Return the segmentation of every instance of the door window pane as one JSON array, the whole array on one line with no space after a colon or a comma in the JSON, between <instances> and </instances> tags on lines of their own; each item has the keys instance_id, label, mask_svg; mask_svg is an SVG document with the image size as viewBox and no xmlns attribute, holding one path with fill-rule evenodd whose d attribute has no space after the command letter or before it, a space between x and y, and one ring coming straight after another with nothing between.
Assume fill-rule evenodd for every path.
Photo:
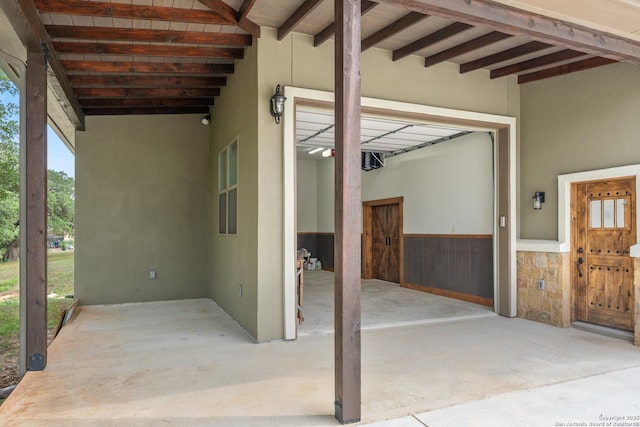
<instances>
[{"instance_id":1,"label":"door window pane","mask_svg":"<svg viewBox=\"0 0 640 427\"><path fill-rule=\"evenodd\" d=\"M592 200L590 204L590 212L591 224L591 228L602 228L601 211L601 200Z\"/></svg>"},{"instance_id":2,"label":"door window pane","mask_svg":"<svg viewBox=\"0 0 640 427\"><path fill-rule=\"evenodd\" d=\"M616 202L616 227L619 228L624 228L625 226L625 207L627 203L625 199L617 199Z\"/></svg>"},{"instance_id":3,"label":"door window pane","mask_svg":"<svg viewBox=\"0 0 640 427\"><path fill-rule=\"evenodd\" d=\"M608 199L603 201L603 218L604 228L614 228L615 226L614 219L615 207L613 199Z\"/></svg>"}]
</instances>

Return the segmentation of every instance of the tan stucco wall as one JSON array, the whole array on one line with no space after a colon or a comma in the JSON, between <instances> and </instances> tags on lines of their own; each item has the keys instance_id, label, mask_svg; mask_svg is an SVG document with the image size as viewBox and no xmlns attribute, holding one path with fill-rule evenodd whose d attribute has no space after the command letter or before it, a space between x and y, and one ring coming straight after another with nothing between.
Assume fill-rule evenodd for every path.
<instances>
[{"instance_id":1,"label":"tan stucco wall","mask_svg":"<svg viewBox=\"0 0 640 427\"><path fill-rule=\"evenodd\" d=\"M207 132L196 115L177 115L168 120L166 116L110 116L86 118L86 131L76 134L76 215L75 292L82 304L118 303L206 297L207 293L208 213L208 178L209 174ZM149 279L149 270L157 271L157 279Z\"/></svg>"},{"instance_id":2,"label":"tan stucco wall","mask_svg":"<svg viewBox=\"0 0 640 427\"><path fill-rule=\"evenodd\" d=\"M227 86L222 89L220 97L216 98L216 104L212 109L212 121L210 125L211 203L211 253L209 261L211 268L209 291L211 297L256 339L261 339L258 330L258 198L259 189L258 159L257 54L256 45L245 49L245 58L236 65L235 73L228 78ZM218 234L218 182L217 159L218 153L237 136L238 140L238 234L234 236ZM238 292L238 286L242 286L242 297Z\"/></svg>"},{"instance_id":3,"label":"tan stucco wall","mask_svg":"<svg viewBox=\"0 0 640 427\"><path fill-rule=\"evenodd\" d=\"M558 207L557 203L558 175L640 163L640 97L636 88L640 87L640 73L638 67L624 64L616 64L527 84L521 86L521 103L520 204L520 237L530 239L545 239L556 240L558 236ZM546 191L546 201L541 211L533 211L531 198L535 191Z\"/></svg>"},{"instance_id":4,"label":"tan stucco wall","mask_svg":"<svg viewBox=\"0 0 640 427\"><path fill-rule=\"evenodd\" d=\"M235 73L216 101L212 130L212 155L236 134L240 135L240 195L243 214L237 243L222 243L223 239L212 233L212 277L211 296L259 341L283 338L283 262L282 258L283 236L283 126L275 124L269 113L269 100L277 84L332 91L334 86L333 43L329 42L314 49L312 37L295 33L278 43L273 29L263 28L261 37L254 46L245 50L245 59L238 64ZM372 97L519 117L519 88L513 78L490 80L486 71L481 71L460 75L455 65L443 64L426 69L421 59L412 57L393 63L390 52L370 48L362 57L362 96ZM236 293L237 283L246 279L245 294L241 299ZM212 223L217 221L217 198L212 198ZM212 170L212 188L216 188L217 172ZM257 68L257 77L250 74ZM215 160L212 156L212 166L216 169ZM258 100L252 98L254 89ZM292 108L290 101L286 108Z\"/></svg>"}]
</instances>

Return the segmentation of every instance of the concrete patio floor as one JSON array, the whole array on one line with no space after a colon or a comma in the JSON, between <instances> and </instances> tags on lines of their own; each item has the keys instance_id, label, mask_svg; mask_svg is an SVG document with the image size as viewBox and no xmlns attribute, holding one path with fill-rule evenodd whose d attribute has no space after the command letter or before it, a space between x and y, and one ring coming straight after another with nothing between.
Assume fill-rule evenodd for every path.
<instances>
[{"instance_id":1,"label":"concrete patio floor","mask_svg":"<svg viewBox=\"0 0 640 427\"><path fill-rule=\"evenodd\" d=\"M313 332L294 341L257 344L211 300L194 300L83 307L49 347L49 362L46 371L28 373L0 410L0 424L11 426L338 426L333 416L333 335ZM490 315L476 318L454 317L446 321L391 325L362 331L362 423L377 426L556 426L574 422L599 422L604 417L640 417L640 349L629 342L573 329L560 329L527 321Z\"/></svg>"}]
</instances>

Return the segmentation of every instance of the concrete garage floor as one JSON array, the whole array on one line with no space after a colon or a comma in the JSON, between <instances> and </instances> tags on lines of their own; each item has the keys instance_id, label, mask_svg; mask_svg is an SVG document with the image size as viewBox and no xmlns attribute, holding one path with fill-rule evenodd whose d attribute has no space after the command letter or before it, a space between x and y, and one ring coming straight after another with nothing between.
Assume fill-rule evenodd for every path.
<instances>
[{"instance_id":1,"label":"concrete garage floor","mask_svg":"<svg viewBox=\"0 0 640 427\"><path fill-rule=\"evenodd\" d=\"M296 341L255 344L239 326L209 299L84 307L62 331L49 350L49 365L44 372L29 372L0 410L0 425L19 426L330 426L339 425L333 418L333 335L320 332L302 336ZM519 319L490 316L364 330L362 334L362 424L408 427L483 426L556 426L574 422L599 422L604 417L640 417L640 349L625 341L573 329L559 329ZM311 316L313 312L308 296L306 306ZM404 291L390 286L389 292Z\"/></svg>"},{"instance_id":2,"label":"concrete garage floor","mask_svg":"<svg viewBox=\"0 0 640 427\"><path fill-rule=\"evenodd\" d=\"M367 330L457 320L496 316L492 308L426 293L402 288L396 284L379 280L363 280L361 285L362 317L362 329ZM305 320L299 327L297 335L302 336L333 333L334 329L334 274L327 271L311 270L304 272L304 294L303 316Z\"/></svg>"}]
</instances>

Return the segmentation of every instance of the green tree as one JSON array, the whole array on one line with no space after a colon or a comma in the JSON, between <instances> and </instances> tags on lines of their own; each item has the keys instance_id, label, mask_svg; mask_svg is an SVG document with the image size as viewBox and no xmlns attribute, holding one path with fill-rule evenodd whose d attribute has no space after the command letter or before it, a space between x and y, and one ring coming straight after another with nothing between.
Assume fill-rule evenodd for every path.
<instances>
[{"instance_id":1,"label":"green tree","mask_svg":"<svg viewBox=\"0 0 640 427\"><path fill-rule=\"evenodd\" d=\"M19 232L17 224L19 217L19 153L18 138L19 134L18 115L18 107L15 103L4 101L5 95L14 97L18 94L18 90L8 78L5 73L0 70L0 115L0 259L4 255L5 249L11 244L16 244Z\"/></svg>"},{"instance_id":2,"label":"green tree","mask_svg":"<svg viewBox=\"0 0 640 427\"><path fill-rule=\"evenodd\" d=\"M74 185L75 187L74 179L63 172L48 170L48 232L60 235L73 235L75 227L74 222Z\"/></svg>"}]
</instances>

